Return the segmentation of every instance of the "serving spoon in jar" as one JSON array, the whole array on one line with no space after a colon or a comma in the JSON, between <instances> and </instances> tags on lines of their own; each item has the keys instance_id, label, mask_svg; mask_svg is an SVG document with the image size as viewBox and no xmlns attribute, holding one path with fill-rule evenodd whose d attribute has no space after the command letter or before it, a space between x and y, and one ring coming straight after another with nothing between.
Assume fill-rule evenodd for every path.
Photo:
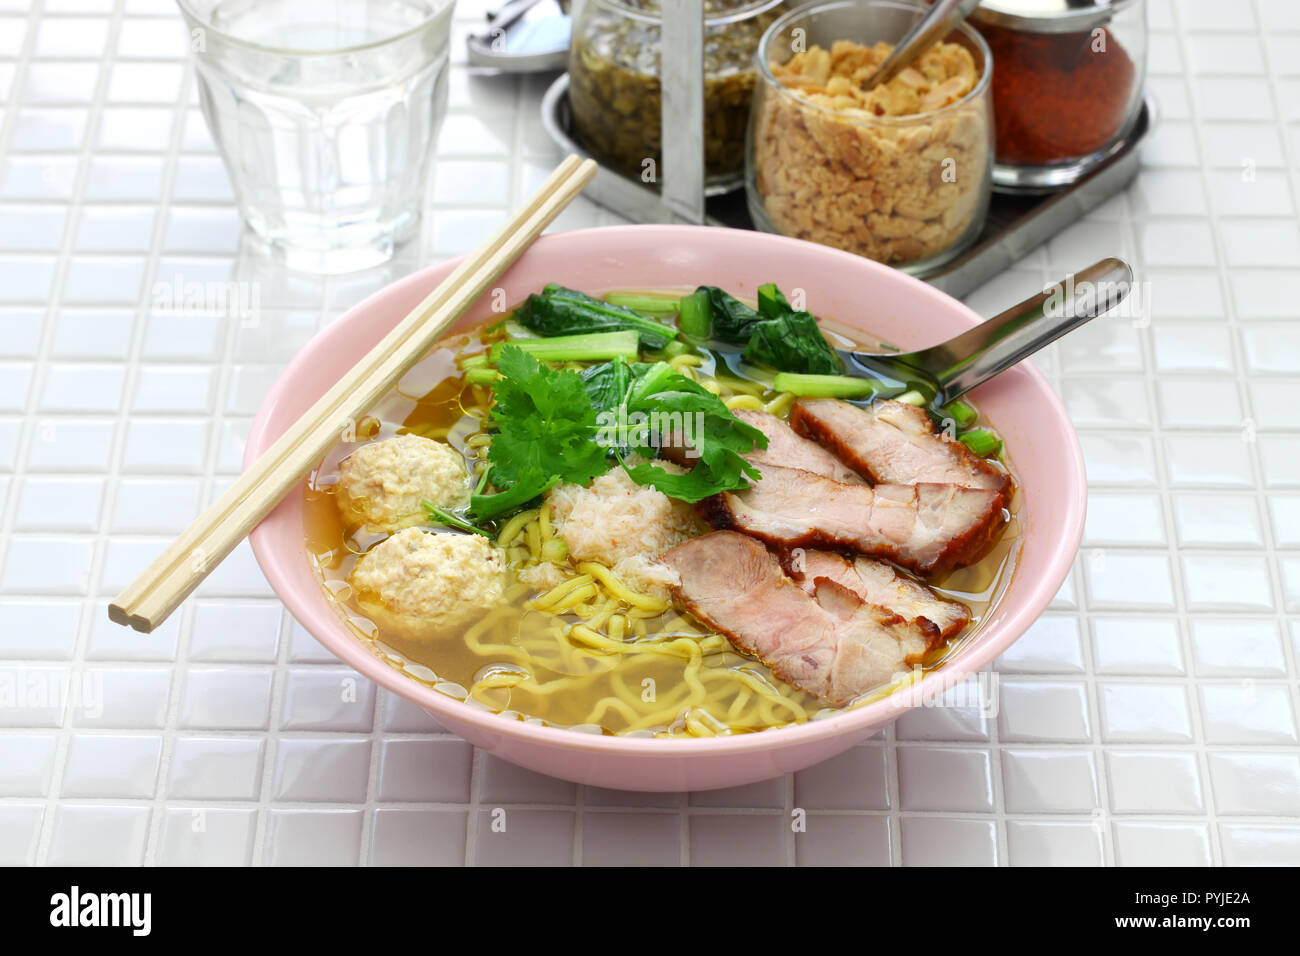
<instances>
[{"instance_id":1,"label":"serving spoon in jar","mask_svg":"<svg viewBox=\"0 0 1300 956\"><path fill-rule=\"evenodd\" d=\"M1132 268L1119 258L1105 258L1032 296L980 324L938 345L907 353L869 352L837 349L849 376L892 381L920 394L925 404L935 407L945 405L1122 302L1135 285Z\"/></svg>"},{"instance_id":2,"label":"serving spoon in jar","mask_svg":"<svg viewBox=\"0 0 1300 956\"><path fill-rule=\"evenodd\" d=\"M978 5L981 0L936 0L930 8L895 46L892 51L862 86L863 91L867 91L892 79L935 43L943 38L960 23L964 21Z\"/></svg>"}]
</instances>

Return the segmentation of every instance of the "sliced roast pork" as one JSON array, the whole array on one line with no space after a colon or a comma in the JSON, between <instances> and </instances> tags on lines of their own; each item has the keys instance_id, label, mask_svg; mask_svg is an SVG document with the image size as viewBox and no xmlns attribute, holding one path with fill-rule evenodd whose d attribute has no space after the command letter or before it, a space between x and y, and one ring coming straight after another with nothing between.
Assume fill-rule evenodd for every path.
<instances>
[{"instance_id":1,"label":"sliced roast pork","mask_svg":"<svg viewBox=\"0 0 1300 956\"><path fill-rule=\"evenodd\" d=\"M1011 482L1009 475L988 461L971 453L962 443L936 430L928 414L922 408L892 400L880 400L865 409L837 399L807 399L796 402L789 417L794 430L826 447L849 466L875 483L906 484L931 482L990 490L999 494L1001 507L1010 502Z\"/></svg>"},{"instance_id":2,"label":"sliced roast pork","mask_svg":"<svg viewBox=\"0 0 1300 956\"><path fill-rule=\"evenodd\" d=\"M697 507L702 517L715 528L739 530L786 549L798 547L824 547L849 550L886 559L917 573L931 576L971 562L986 548L1002 521L1002 503L997 491L937 483L864 485L852 485L797 469L760 463L762 478L743 491L722 493L701 501Z\"/></svg>"},{"instance_id":3,"label":"sliced roast pork","mask_svg":"<svg viewBox=\"0 0 1300 956\"><path fill-rule=\"evenodd\" d=\"M679 544L664 555L662 560L677 572L682 582L674 590L679 605L728 638L737 648L764 661L778 678L840 706L889 681L895 674L905 671L939 641L938 629L927 620L909 621L881 607L863 602L855 593L827 579L820 581L815 596L807 593L784 574L777 559L755 538L732 532L717 532Z\"/></svg>"},{"instance_id":4,"label":"sliced roast pork","mask_svg":"<svg viewBox=\"0 0 1300 956\"><path fill-rule=\"evenodd\" d=\"M769 413L755 410L737 409L732 412L739 419L764 433L769 440L766 448L756 448L742 457L753 463L766 463L801 469L849 483L858 484L865 483L860 476L819 444L798 434L783 420ZM659 452L663 457L687 467L694 464L683 441L676 435L672 435Z\"/></svg>"},{"instance_id":5,"label":"sliced roast pork","mask_svg":"<svg viewBox=\"0 0 1300 956\"><path fill-rule=\"evenodd\" d=\"M736 417L763 432L768 438L767 449L756 449L745 457L755 464L769 464L800 469L847 483L860 484L864 481L859 475L819 444L798 434L783 420L767 412L740 409L733 412Z\"/></svg>"},{"instance_id":6,"label":"sliced roast pork","mask_svg":"<svg viewBox=\"0 0 1300 956\"><path fill-rule=\"evenodd\" d=\"M941 638L945 640L961 631L970 621L970 612L964 605L941 597L924 585L905 576L887 562L863 556L851 560L837 553L821 550L797 549L788 553L784 563L793 578L807 593L814 594L819 580L830 580L857 594L864 602L881 606L910 621L925 619L937 626Z\"/></svg>"}]
</instances>

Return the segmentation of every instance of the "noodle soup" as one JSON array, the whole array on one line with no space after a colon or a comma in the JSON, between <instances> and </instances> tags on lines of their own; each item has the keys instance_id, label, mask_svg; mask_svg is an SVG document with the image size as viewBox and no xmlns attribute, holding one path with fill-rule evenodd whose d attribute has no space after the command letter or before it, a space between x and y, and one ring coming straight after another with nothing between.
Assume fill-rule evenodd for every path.
<instances>
[{"instance_id":1,"label":"noodle soup","mask_svg":"<svg viewBox=\"0 0 1300 956\"><path fill-rule=\"evenodd\" d=\"M443 443L462 457L468 482L483 491L491 487L491 449L501 430L492 413L496 383L487 360L510 341L532 341L518 325L493 314L471 332L450 338L407 374L398 385L310 477L306 490L306 547L335 606L358 638L395 668L458 699L517 719L605 734L696 736L754 732L815 719L840 708L798 686L685 607L652 552L710 532L691 504L667 499L655 489L638 486L625 476L642 461L636 454L611 456L609 471L586 484L560 483L514 509L464 525L465 511L431 511L414 526L435 534L473 537L502 567L500 591L467 621L444 629L391 622L384 594L358 586L358 561L401 531L358 526L340 506L340 475L357 449L405 434ZM969 623L888 680L857 695L847 707L881 698L945 662L978 627L1010 578L1019 546L1019 491L1011 491L998 535L971 564L924 578L933 594L969 609ZM636 349L637 363L659 363L717 397L733 413L763 412L785 421L799 396L779 389L776 372L748 360L743 349L715 338L674 339L665 347ZM573 543L606 535L603 525L620 521L648 540L646 560L599 560ZM667 327L676 292L626 295ZM821 322L822 332L834 347L880 349L833 322ZM541 364L586 374L602 360L566 360ZM907 383L881 382L876 397L907 392ZM620 510L600 511L611 499Z\"/></svg>"}]
</instances>

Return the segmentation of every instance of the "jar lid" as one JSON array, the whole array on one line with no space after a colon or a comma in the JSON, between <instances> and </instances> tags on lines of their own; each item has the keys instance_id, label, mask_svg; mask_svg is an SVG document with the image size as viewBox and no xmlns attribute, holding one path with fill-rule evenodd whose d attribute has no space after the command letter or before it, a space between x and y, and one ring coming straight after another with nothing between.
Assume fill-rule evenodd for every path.
<instances>
[{"instance_id":1,"label":"jar lid","mask_svg":"<svg viewBox=\"0 0 1300 956\"><path fill-rule=\"evenodd\" d=\"M978 22L1027 32L1050 33L1083 31L1104 24L1118 11L1131 5L1135 0L982 0L972 17Z\"/></svg>"}]
</instances>

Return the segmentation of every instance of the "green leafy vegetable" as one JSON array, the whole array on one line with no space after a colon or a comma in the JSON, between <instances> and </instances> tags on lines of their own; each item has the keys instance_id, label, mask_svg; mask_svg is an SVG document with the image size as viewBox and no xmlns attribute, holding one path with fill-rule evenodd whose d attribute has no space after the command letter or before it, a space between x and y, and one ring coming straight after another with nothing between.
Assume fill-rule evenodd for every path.
<instances>
[{"instance_id":1,"label":"green leafy vegetable","mask_svg":"<svg viewBox=\"0 0 1300 956\"><path fill-rule=\"evenodd\" d=\"M637 415L645 416L656 439L682 441L694 463L689 472L679 475L671 473L649 460L627 468L628 473L638 484L651 485L670 497L689 502L695 502L724 490L739 490L748 486L747 478L757 480L760 473L741 456L768 443L764 433L738 419L717 396L664 363L632 365L632 380L626 400L626 413L629 419ZM632 449L647 459L659 451L654 445L643 444ZM664 434L670 427L677 435Z\"/></svg>"},{"instance_id":2,"label":"green leafy vegetable","mask_svg":"<svg viewBox=\"0 0 1300 956\"><path fill-rule=\"evenodd\" d=\"M452 513L433 505L430 501L423 501L423 506L431 521L457 530L475 533L489 537L492 536L486 531L479 528L468 521Z\"/></svg>"},{"instance_id":3,"label":"green leafy vegetable","mask_svg":"<svg viewBox=\"0 0 1300 956\"><path fill-rule=\"evenodd\" d=\"M874 395L876 391L876 384L872 379L834 375L818 375L781 372L774 377L773 388L780 392L789 392L802 397L864 398Z\"/></svg>"},{"instance_id":4,"label":"green leafy vegetable","mask_svg":"<svg viewBox=\"0 0 1300 956\"><path fill-rule=\"evenodd\" d=\"M980 457L987 458L1000 456L1003 446L1003 442L997 434L987 429L980 428L970 430L959 436L959 441L966 445L971 452Z\"/></svg>"},{"instance_id":5,"label":"green leafy vegetable","mask_svg":"<svg viewBox=\"0 0 1300 956\"><path fill-rule=\"evenodd\" d=\"M839 374L842 370L839 358L826 341L813 316L808 311L795 311L774 284L766 284L759 289L760 312L753 310L720 288L701 286L696 292L706 294L709 302L712 335L725 342L745 345L743 356L746 360L771 366L779 371L812 374Z\"/></svg>"},{"instance_id":6,"label":"green leafy vegetable","mask_svg":"<svg viewBox=\"0 0 1300 956\"><path fill-rule=\"evenodd\" d=\"M679 305L678 324L683 334L695 339L706 339L710 337L712 325L710 299L707 292L697 291L680 299Z\"/></svg>"},{"instance_id":7,"label":"green leafy vegetable","mask_svg":"<svg viewBox=\"0 0 1300 956\"><path fill-rule=\"evenodd\" d=\"M550 337L605 331L631 330L636 332L643 346L650 349L660 349L676 336L676 330L627 306L594 298L583 293L552 283L544 287L542 294L531 294L515 313L514 318L525 327L543 336Z\"/></svg>"},{"instance_id":8,"label":"green leafy vegetable","mask_svg":"<svg viewBox=\"0 0 1300 956\"><path fill-rule=\"evenodd\" d=\"M492 346L489 353L491 361L496 362L504 349L513 346L543 361L553 362L576 361L596 361L622 357L632 361L638 357L638 341L636 333L630 330L601 332L503 342Z\"/></svg>"},{"instance_id":9,"label":"green leafy vegetable","mask_svg":"<svg viewBox=\"0 0 1300 956\"><path fill-rule=\"evenodd\" d=\"M596 430L596 413L579 376L575 371L549 369L518 346L507 346L499 352L498 369L502 376L494 385L494 404L489 422L499 429L488 453L494 485L505 490L493 495L476 494L471 499L471 513L479 520L490 518L523 505L562 480L583 484L607 470L606 451L591 440Z\"/></svg>"},{"instance_id":10,"label":"green leafy vegetable","mask_svg":"<svg viewBox=\"0 0 1300 956\"><path fill-rule=\"evenodd\" d=\"M611 292L604 297L604 301L613 305L621 306L641 312L654 314L661 313L670 315L678 311L678 297L649 293L619 292Z\"/></svg>"}]
</instances>

